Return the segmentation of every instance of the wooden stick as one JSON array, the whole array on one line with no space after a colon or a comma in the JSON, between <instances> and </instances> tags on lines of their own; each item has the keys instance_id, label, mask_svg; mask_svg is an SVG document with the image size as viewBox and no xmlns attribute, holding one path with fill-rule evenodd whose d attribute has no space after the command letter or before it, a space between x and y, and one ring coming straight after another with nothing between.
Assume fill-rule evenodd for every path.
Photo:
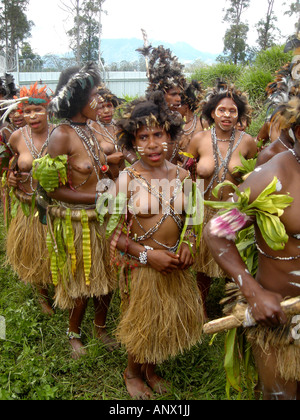
<instances>
[{"instance_id":1,"label":"wooden stick","mask_svg":"<svg viewBox=\"0 0 300 420\"><path fill-rule=\"evenodd\" d=\"M202 331L206 334L215 334L224 331L232 329L237 328L243 325L246 319L246 311L248 307L247 305L242 305L238 304L235 309L233 314L229 316L215 320L205 324ZM285 314L289 316L300 315L300 297L296 297L285 301L281 303L282 308Z\"/></svg>"}]
</instances>

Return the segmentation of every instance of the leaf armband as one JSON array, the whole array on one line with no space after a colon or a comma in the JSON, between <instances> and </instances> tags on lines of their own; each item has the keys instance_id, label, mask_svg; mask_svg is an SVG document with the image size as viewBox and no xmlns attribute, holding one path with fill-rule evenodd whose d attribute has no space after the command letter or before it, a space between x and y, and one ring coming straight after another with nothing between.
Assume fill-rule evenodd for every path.
<instances>
[{"instance_id":1,"label":"leaf armband","mask_svg":"<svg viewBox=\"0 0 300 420\"><path fill-rule=\"evenodd\" d=\"M68 159L67 155L62 155L52 159L48 154L42 158L36 159L33 163L33 178L38 180L43 189L48 193L52 192L58 188L62 185L66 185L68 178Z\"/></svg>"}]
</instances>

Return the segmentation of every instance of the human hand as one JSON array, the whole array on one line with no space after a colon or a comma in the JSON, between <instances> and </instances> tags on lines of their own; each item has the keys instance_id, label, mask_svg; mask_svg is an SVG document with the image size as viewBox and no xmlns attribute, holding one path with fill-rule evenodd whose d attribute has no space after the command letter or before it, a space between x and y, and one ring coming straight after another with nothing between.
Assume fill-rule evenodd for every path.
<instances>
[{"instance_id":1,"label":"human hand","mask_svg":"<svg viewBox=\"0 0 300 420\"><path fill-rule=\"evenodd\" d=\"M251 309L251 313L256 322L266 327L277 327L286 323L287 322L287 318L281 307L282 297L280 294L261 289L261 291L248 300Z\"/></svg>"},{"instance_id":2,"label":"human hand","mask_svg":"<svg viewBox=\"0 0 300 420\"><path fill-rule=\"evenodd\" d=\"M18 184L18 181L20 177L17 172L13 172L11 171L8 176L7 183L10 188L17 188Z\"/></svg>"},{"instance_id":3,"label":"human hand","mask_svg":"<svg viewBox=\"0 0 300 420\"><path fill-rule=\"evenodd\" d=\"M117 152L107 156L107 160L108 164L112 164L119 165L123 160L124 162L124 156L122 152Z\"/></svg>"},{"instance_id":4,"label":"human hand","mask_svg":"<svg viewBox=\"0 0 300 420\"><path fill-rule=\"evenodd\" d=\"M168 251L162 250L153 250L147 252L148 260L148 264L153 268L159 272L163 273L161 274L166 274L172 272L172 271L177 269L180 265L179 255L174 254Z\"/></svg>"},{"instance_id":5,"label":"human hand","mask_svg":"<svg viewBox=\"0 0 300 420\"><path fill-rule=\"evenodd\" d=\"M189 244L183 243L180 248L179 252L178 252L180 264L180 268L183 270L187 269L188 268L193 265L194 261L194 258L188 245Z\"/></svg>"}]
</instances>

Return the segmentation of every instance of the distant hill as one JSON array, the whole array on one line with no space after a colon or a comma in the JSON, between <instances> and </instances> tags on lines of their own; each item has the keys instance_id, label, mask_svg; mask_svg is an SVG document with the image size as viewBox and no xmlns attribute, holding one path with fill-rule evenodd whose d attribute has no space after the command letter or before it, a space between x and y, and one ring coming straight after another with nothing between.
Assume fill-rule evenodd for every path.
<instances>
[{"instance_id":1,"label":"distant hill","mask_svg":"<svg viewBox=\"0 0 300 420\"><path fill-rule=\"evenodd\" d=\"M106 64L119 63L123 61L132 62L140 59L141 55L135 49L140 48L144 45L142 39L133 38L131 39L103 39L101 43L101 51ZM184 42L178 42L173 44L160 41L149 40L151 44L155 47L162 45L172 51L173 55L177 56L180 62L184 64L193 62L199 59L208 64L215 62L217 55L201 52Z\"/></svg>"}]
</instances>

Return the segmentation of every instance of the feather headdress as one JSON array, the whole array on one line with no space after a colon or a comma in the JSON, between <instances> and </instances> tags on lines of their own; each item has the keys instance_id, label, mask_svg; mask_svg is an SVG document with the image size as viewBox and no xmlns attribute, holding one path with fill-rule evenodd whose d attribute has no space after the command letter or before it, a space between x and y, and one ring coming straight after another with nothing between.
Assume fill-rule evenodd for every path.
<instances>
[{"instance_id":1,"label":"feather headdress","mask_svg":"<svg viewBox=\"0 0 300 420\"><path fill-rule=\"evenodd\" d=\"M108 102L112 103L115 108L121 104L122 100L118 98L104 85L100 85L98 88L98 93L100 98L100 102Z\"/></svg>"},{"instance_id":2,"label":"feather headdress","mask_svg":"<svg viewBox=\"0 0 300 420\"><path fill-rule=\"evenodd\" d=\"M148 92L160 90L165 92L174 87L178 87L184 92L187 83L183 72L184 66L179 62L177 57L173 56L170 50L163 47L162 45L156 48L155 48L150 45L143 48L137 49L148 61L148 75L149 83Z\"/></svg>"},{"instance_id":3,"label":"feather headdress","mask_svg":"<svg viewBox=\"0 0 300 420\"><path fill-rule=\"evenodd\" d=\"M96 83L101 80L98 67L93 63L88 63L83 67L69 79L67 83L60 89L52 100L50 104L50 109L54 114L58 114L62 111L67 110L71 105L71 103L77 100L87 88L91 89L96 86Z\"/></svg>"},{"instance_id":4,"label":"feather headdress","mask_svg":"<svg viewBox=\"0 0 300 420\"><path fill-rule=\"evenodd\" d=\"M43 88L38 88L38 82L28 88L25 86L21 88L20 92L19 97L14 97L14 99L0 101L0 105L1 109L6 111L0 120L6 121L5 120L11 112L18 109L21 114L22 108L26 105L38 105L49 106L50 98L46 92L47 88L46 84Z\"/></svg>"},{"instance_id":5,"label":"feather headdress","mask_svg":"<svg viewBox=\"0 0 300 420\"><path fill-rule=\"evenodd\" d=\"M278 125L278 127L282 130L290 129L296 126L300 125L300 96L295 96L285 104L283 104L278 108L271 121Z\"/></svg>"},{"instance_id":6,"label":"feather headdress","mask_svg":"<svg viewBox=\"0 0 300 420\"><path fill-rule=\"evenodd\" d=\"M269 106L267 113L269 116L270 110L275 114L283 109L283 106L300 93L300 42L299 33L289 38L284 51L285 53L293 51L294 55L293 60L282 67L277 72L274 81L267 86L266 93L268 97L266 102ZM271 117L273 122L276 118Z\"/></svg>"}]
</instances>

